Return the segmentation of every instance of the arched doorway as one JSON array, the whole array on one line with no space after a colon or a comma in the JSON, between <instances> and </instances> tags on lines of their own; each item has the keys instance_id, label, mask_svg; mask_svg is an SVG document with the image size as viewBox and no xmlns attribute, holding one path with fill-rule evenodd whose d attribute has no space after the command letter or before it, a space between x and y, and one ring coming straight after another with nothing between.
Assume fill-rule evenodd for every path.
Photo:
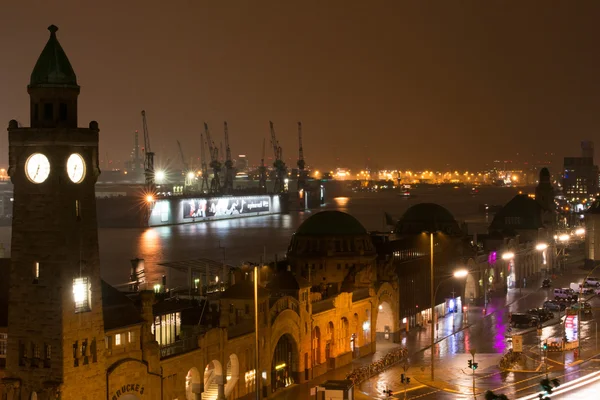
<instances>
[{"instance_id":1,"label":"arched doorway","mask_svg":"<svg viewBox=\"0 0 600 400\"><path fill-rule=\"evenodd\" d=\"M283 334L279 339L273 353L271 368L271 387L273 392L284 388L292 384L296 381L296 376L298 365L298 350L293 338L287 334Z\"/></svg>"},{"instance_id":2,"label":"arched doorway","mask_svg":"<svg viewBox=\"0 0 600 400\"><path fill-rule=\"evenodd\" d=\"M468 274L466 278L465 287L465 300L472 301L478 297L478 283L476 279L474 278L472 274Z\"/></svg>"},{"instance_id":3,"label":"arched doorway","mask_svg":"<svg viewBox=\"0 0 600 400\"><path fill-rule=\"evenodd\" d=\"M186 400L196 400L194 394L201 394L201 384L199 371L193 366L188 372L186 376Z\"/></svg>"},{"instance_id":4,"label":"arched doorway","mask_svg":"<svg viewBox=\"0 0 600 400\"><path fill-rule=\"evenodd\" d=\"M205 367L204 376L204 392L202 395L202 400L213 400L217 398L218 394L218 388L220 383L224 383L223 380L223 374L222 367L221 363L217 360L213 360Z\"/></svg>"},{"instance_id":5,"label":"arched doorway","mask_svg":"<svg viewBox=\"0 0 600 400\"><path fill-rule=\"evenodd\" d=\"M378 309L376 325L376 340L391 340L391 333L394 329L394 317L391 305L387 301L383 301L378 305Z\"/></svg>"},{"instance_id":6,"label":"arched doorway","mask_svg":"<svg viewBox=\"0 0 600 400\"><path fill-rule=\"evenodd\" d=\"M312 358L313 366L321 364L321 336L320 329L318 326L313 329L312 336Z\"/></svg>"},{"instance_id":7,"label":"arched doorway","mask_svg":"<svg viewBox=\"0 0 600 400\"><path fill-rule=\"evenodd\" d=\"M325 358L328 365L328 369L332 369L335 368L334 343L335 344L334 328L334 324L330 321L327 326L327 329L325 339Z\"/></svg>"},{"instance_id":8,"label":"arched doorway","mask_svg":"<svg viewBox=\"0 0 600 400\"><path fill-rule=\"evenodd\" d=\"M351 350L350 345L350 341L351 337L349 323L348 319L342 316L341 321L341 338L340 336L341 341L340 346L341 344L341 349L340 353L346 353Z\"/></svg>"},{"instance_id":9,"label":"arched doorway","mask_svg":"<svg viewBox=\"0 0 600 400\"><path fill-rule=\"evenodd\" d=\"M132 394L127 394L120 397L119 400L139 400L139 399L136 395ZM35 399L37 400L37 398Z\"/></svg>"},{"instance_id":10,"label":"arched doorway","mask_svg":"<svg viewBox=\"0 0 600 400\"><path fill-rule=\"evenodd\" d=\"M229 397L230 393L234 390L239 379L239 361L237 355L232 353L229 357L227 365L226 375L225 396Z\"/></svg>"}]
</instances>

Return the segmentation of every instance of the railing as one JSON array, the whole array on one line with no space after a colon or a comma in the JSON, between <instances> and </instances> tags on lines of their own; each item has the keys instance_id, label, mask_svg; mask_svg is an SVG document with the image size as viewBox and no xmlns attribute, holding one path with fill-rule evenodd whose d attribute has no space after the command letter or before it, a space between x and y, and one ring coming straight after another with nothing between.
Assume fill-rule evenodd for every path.
<instances>
[{"instance_id":1,"label":"railing","mask_svg":"<svg viewBox=\"0 0 600 400\"><path fill-rule=\"evenodd\" d=\"M313 314L315 314L329 310L334 308L334 298L327 298L327 299L312 303L312 306Z\"/></svg>"},{"instance_id":2,"label":"railing","mask_svg":"<svg viewBox=\"0 0 600 400\"><path fill-rule=\"evenodd\" d=\"M160 357L165 358L194 350L198 348L198 337L194 334L193 336L182 339L169 344L161 345L160 348Z\"/></svg>"},{"instance_id":3,"label":"railing","mask_svg":"<svg viewBox=\"0 0 600 400\"><path fill-rule=\"evenodd\" d=\"M271 323L273 323L279 314L284 311L289 309L295 312L299 317L299 312L300 306L299 302L291 296L286 296L277 300L270 309Z\"/></svg>"},{"instance_id":4,"label":"railing","mask_svg":"<svg viewBox=\"0 0 600 400\"><path fill-rule=\"evenodd\" d=\"M369 288L359 288L361 289L357 289L352 292L352 301L354 302L358 301L363 300L370 297Z\"/></svg>"},{"instance_id":5,"label":"railing","mask_svg":"<svg viewBox=\"0 0 600 400\"><path fill-rule=\"evenodd\" d=\"M228 339L230 339L248 334L254 332L255 328L254 321L253 319L248 319L240 322L234 325L227 327Z\"/></svg>"}]
</instances>

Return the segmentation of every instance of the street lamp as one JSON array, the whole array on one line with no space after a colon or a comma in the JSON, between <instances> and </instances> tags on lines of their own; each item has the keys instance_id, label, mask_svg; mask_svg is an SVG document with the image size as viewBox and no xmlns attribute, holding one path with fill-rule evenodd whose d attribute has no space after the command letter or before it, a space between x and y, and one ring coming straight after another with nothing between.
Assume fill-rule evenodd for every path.
<instances>
[{"instance_id":1,"label":"street lamp","mask_svg":"<svg viewBox=\"0 0 600 400\"><path fill-rule=\"evenodd\" d=\"M585 229L583 228L578 228L575 230L575 234L579 236L581 236L585 235Z\"/></svg>"}]
</instances>

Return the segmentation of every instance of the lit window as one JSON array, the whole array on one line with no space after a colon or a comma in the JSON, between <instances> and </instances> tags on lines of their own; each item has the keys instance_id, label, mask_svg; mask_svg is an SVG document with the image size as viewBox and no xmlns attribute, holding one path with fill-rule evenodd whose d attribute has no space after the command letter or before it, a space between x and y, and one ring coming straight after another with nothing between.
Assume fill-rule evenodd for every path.
<instances>
[{"instance_id":1,"label":"lit window","mask_svg":"<svg viewBox=\"0 0 600 400\"><path fill-rule=\"evenodd\" d=\"M112 340L111 336L105 336L105 348L107 349L111 349L112 347Z\"/></svg>"},{"instance_id":2,"label":"lit window","mask_svg":"<svg viewBox=\"0 0 600 400\"><path fill-rule=\"evenodd\" d=\"M117 346L121 345L121 334L116 334L115 337L115 345Z\"/></svg>"},{"instance_id":3,"label":"lit window","mask_svg":"<svg viewBox=\"0 0 600 400\"><path fill-rule=\"evenodd\" d=\"M128 334L128 343L133 343L135 339L135 332L133 331L129 331Z\"/></svg>"},{"instance_id":4,"label":"lit window","mask_svg":"<svg viewBox=\"0 0 600 400\"><path fill-rule=\"evenodd\" d=\"M40 271L40 267L39 262L35 262L35 278L38 279L39 279Z\"/></svg>"},{"instance_id":5,"label":"lit window","mask_svg":"<svg viewBox=\"0 0 600 400\"><path fill-rule=\"evenodd\" d=\"M7 334L5 333L0 333L0 358L6 358L7 352Z\"/></svg>"},{"instance_id":6,"label":"lit window","mask_svg":"<svg viewBox=\"0 0 600 400\"><path fill-rule=\"evenodd\" d=\"M73 285L73 291L75 306L75 313L90 311L90 286L89 281L87 277L81 277L79 278L74 278Z\"/></svg>"}]
</instances>

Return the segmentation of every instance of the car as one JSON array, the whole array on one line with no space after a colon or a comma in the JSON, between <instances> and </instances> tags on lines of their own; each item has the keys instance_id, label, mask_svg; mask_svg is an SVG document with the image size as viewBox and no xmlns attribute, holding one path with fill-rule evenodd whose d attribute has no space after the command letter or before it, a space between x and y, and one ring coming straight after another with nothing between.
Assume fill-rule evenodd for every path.
<instances>
[{"instance_id":1,"label":"car","mask_svg":"<svg viewBox=\"0 0 600 400\"><path fill-rule=\"evenodd\" d=\"M544 279L542 283L542 288L550 288L551 286L551 280L549 279Z\"/></svg>"},{"instance_id":2,"label":"car","mask_svg":"<svg viewBox=\"0 0 600 400\"><path fill-rule=\"evenodd\" d=\"M586 302L578 302L571 305L570 309L574 311L578 311L581 307L581 312L585 315L591 315L592 313L592 308L590 303Z\"/></svg>"},{"instance_id":3,"label":"car","mask_svg":"<svg viewBox=\"0 0 600 400\"><path fill-rule=\"evenodd\" d=\"M512 313L510 321L510 325L513 327L517 327L521 326L532 327L539 325L540 321L537 316L525 313Z\"/></svg>"},{"instance_id":4,"label":"car","mask_svg":"<svg viewBox=\"0 0 600 400\"><path fill-rule=\"evenodd\" d=\"M600 287L600 278L594 277L588 277L585 282L587 285L592 286Z\"/></svg>"},{"instance_id":5,"label":"car","mask_svg":"<svg viewBox=\"0 0 600 400\"><path fill-rule=\"evenodd\" d=\"M544 302L542 307L548 310L555 311L563 311L567 308L565 302L561 301L552 300L548 300Z\"/></svg>"},{"instance_id":6,"label":"car","mask_svg":"<svg viewBox=\"0 0 600 400\"><path fill-rule=\"evenodd\" d=\"M577 301L578 297L578 296L572 289L568 288L555 288L553 292L556 300L575 301Z\"/></svg>"},{"instance_id":7,"label":"car","mask_svg":"<svg viewBox=\"0 0 600 400\"><path fill-rule=\"evenodd\" d=\"M551 319L554 318L554 314L550 311L548 309L542 308L532 308L527 311L528 314L533 315L538 317L542 323Z\"/></svg>"}]
</instances>

